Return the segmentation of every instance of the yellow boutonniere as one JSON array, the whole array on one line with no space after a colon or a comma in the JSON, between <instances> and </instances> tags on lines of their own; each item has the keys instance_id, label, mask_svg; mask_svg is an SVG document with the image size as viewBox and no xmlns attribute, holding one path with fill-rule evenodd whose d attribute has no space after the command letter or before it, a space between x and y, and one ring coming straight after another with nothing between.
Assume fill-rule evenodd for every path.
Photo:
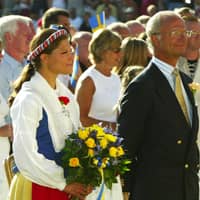
<instances>
[{"instance_id":1,"label":"yellow boutonniere","mask_svg":"<svg viewBox=\"0 0 200 200\"><path fill-rule=\"evenodd\" d=\"M200 90L200 84L195 82L193 82L189 84L189 87L193 93L194 94L198 91Z\"/></svg>"}]
</instances>

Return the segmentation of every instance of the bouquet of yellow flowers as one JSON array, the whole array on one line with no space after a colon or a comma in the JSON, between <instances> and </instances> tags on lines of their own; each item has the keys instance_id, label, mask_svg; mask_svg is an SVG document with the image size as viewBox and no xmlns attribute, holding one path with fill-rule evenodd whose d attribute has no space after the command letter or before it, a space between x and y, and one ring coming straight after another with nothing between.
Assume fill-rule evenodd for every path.
<instances>
[{"instance_id":1,"label":"bouquet of yellow flowers","mask_svg":"<svg viewBox=\"0 0 200 200\"><path fill-rule=\"evenodd\" d=\"M117 183L117 176L123 174L129 170L128 166L131 162L128 158L127 160L122 144L123 138L119 137L120 136L109 128L103 127L100 125L94 125L89 127L84 128L80 128L77 132L69 135L65 142L65 146L62 152L63 153L62 162L63 167L66 173L66 180L67 184L74 182L77 182L95 187L100 186L102 182L110 189L112 188L112 183Z\"/></svg>"}]
</instances>

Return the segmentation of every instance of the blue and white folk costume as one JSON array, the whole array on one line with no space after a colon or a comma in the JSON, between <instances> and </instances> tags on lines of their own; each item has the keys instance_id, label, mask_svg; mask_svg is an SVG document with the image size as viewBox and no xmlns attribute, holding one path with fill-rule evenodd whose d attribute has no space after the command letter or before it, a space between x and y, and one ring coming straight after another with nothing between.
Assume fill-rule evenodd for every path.
<instances>
[{"instance_id":1,"label":"blue and white folk costume","mask_svg":"<svg viewBox=\"0 0 200 200\"><path fill-rule=\"evenodd\" d=\"M45 187L54 188L62 191L66 184L62 167L60 165L60 152L64 146L64 143L67 135L78 129L80 125L80 121L78 104L74 99L73 95L58 79L56 83L56 90L52 89L44 78L38 73L36 73L29 82L24 83L11 108L11 117L13 122L14 134L14 139L13 148L16 165L20 172L20 176L16 175L11 185L10 200L20 200L24 198L27 200L34 200L30 187L31 182ZM122 195L121 186L118 178L118 183L113 185L112 190L110 190L105 187L104 194L105 200L122 200ZM30 192L24 192L27 194L22 194L17 198L13 197L17 192L17 184L20 186L21 182L16 179L21 179L21 174L26 180L30 180L28 184L27 182L23 183L30 186L28 186ZM85 200L96 200L99 194L101 188L97 187ZM65 96L69 98L69 103L65 106L60 103L58 99L59 96Z\"/></svg>"},{"instance_id":2,"label":"blue and white folk costume","mask_svg":"<svg viewBox=\"0 0 200 200\"><path fill-rule=\"evenodd\" d=\"M56 83L56 90L52 89L45 79L40 74L36 72L36 74L32 77L30 81L24 83L11 108L11 116L13 124L14 137L13 148L14 156L17 167L22 175L28 180L39 185L60 190L61 192L66 185L66 182L64 176L63 168L59 165L61 157L60 152L64 146L66 137L74 131L80 126L78 105L74 99L73 95L58 79ZM69 103L66 105L62 105L58 98L61 96L65 96L69 98ZM17 180L13 180L11 187L16 187ZM12 189L11 188L10 199L13 199Z\"/></svg>"}]
</instances>

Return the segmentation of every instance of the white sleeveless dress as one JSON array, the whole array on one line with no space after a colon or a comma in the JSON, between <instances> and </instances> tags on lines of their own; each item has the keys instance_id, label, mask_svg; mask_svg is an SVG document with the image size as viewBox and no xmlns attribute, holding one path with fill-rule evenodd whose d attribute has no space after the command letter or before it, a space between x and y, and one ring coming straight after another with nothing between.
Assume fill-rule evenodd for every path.
<instances>
[{"instance_id":1,"label":"white sleeveless dress","mask_svg":"<svg viewBox=\"0 0 200 200\"><path fill-rule=\"evenodd\" d=\"M93 118L96 119L111 122L116 122L117 112L115 108L116 105L119 99L121 87L120 79L117 74L112 73L111 76L106 76L101 73L94 68L94 66L92 66L86 70L79 78L78 82L77 83L77 90L80 86L82 81L88 77L89 77L93 80L96 90L95 88L95 93L94 93L90 110L88 116Z\"/></svg>"}]
</instances>

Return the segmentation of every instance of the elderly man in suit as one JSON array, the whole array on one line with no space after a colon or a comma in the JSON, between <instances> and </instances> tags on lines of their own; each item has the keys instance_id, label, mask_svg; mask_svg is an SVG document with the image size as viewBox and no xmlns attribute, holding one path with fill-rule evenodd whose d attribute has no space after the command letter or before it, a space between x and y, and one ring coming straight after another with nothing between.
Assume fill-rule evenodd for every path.
<instances>
[{"instance_id":1,"label":"elderly man in suit","mask_svg":"<svg viewBox=\"0 0 200 200\"><path fill-rule=\"evenodd\" d=\"M118 131L125 139L125 146L127 147L129 155L133 160L131 173L125 178L125 189L130 192L129 200L198 200L198 180L199 154L197 145L198 117L193 95L188 85L192 81L188 76L181 72L177 71L176 64L178 59L184 52L187 45L187 38L185 25L183 20L172 11L160 11L151 18L147 24L146 28L148 37L152 45L153 53L153 57L147 68L132 81L125 92L120 104L120 112L118 120Z\"/></svg>"}]
</instances>

